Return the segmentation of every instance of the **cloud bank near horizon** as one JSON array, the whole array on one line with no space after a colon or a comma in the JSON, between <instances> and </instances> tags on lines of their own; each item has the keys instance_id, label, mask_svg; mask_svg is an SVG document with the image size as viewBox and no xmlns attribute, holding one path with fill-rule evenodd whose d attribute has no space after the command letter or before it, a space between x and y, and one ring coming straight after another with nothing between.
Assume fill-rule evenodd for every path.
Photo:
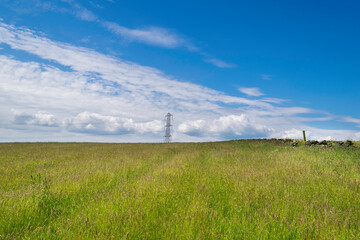
<instances>
[{"instance_id":1,"label":"cloud bank near horizon","mask_svg":"<svg viewBox=\"0 0 360 240\"><path fill-rule=\"evenodd\" d=\"M154 68L143 66L111 56L102 54L93 50L51 40L28 29L0 23L0 42L14 51L21 51L35 56L33 61L23 61L11 55L0 55L0 98L2 103L0 107L1 141L27 141L32 140L51 141L56 140L63 141L111 141L126 142L161 141L163 133L162 117L169 111L175 115L175 141L210 141L243 138L281 137L301 138L301 129L307 129L309 138L318 139L360 139L360 132L353 130L327 130L308 127L305 122L335 120L334 116L325 113L323 118L314 118L310 115L321 112L309 108L280 106L283 100L274 98L263 98L260 89L254 88L246 91L251 98L231 96L219 91L196 84L179 81ZM349 117L344 119L350 121Z\"/></svg>"}]
</instances>

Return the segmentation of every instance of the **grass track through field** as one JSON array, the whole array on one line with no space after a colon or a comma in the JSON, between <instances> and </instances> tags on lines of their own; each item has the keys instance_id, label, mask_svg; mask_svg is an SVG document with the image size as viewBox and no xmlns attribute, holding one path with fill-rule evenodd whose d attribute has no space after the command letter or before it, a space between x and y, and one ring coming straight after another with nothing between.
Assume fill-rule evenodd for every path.
<instances>
[{"instance_id":1,"label":"grass track through field","mask_svg":"<svg viewBox=\"0 0 360 240\"><path fill-rule=\"evenodd\" d=\"M254 140L211 143L134 144L58 143L28 143L0 144L0 238L8 239L21 238L37 239L41 238L66 239L120 239L282 239L360 239L360 152L358 147L348 148L335 147L331 148L282 146Z\"/></svg>"}]
</instances>

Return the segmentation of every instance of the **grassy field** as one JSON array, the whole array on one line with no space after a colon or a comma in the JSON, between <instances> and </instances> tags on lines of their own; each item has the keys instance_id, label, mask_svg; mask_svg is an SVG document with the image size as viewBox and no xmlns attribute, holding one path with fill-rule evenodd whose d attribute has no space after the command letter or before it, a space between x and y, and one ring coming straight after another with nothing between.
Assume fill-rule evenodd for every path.
<instances>
[{"instance_id":1,"label":"grassy field","mask_svg":"<svg viewBox=\"0 0 360 240\"><path fill-rule=\"evenodd\" d=\"M133 144L69 143L0 143L0 239L185 239L360 239L360 147L334 147L328 148L299 146L295 147L255 140L209 143Z\"/></svg>"}]
</instances>

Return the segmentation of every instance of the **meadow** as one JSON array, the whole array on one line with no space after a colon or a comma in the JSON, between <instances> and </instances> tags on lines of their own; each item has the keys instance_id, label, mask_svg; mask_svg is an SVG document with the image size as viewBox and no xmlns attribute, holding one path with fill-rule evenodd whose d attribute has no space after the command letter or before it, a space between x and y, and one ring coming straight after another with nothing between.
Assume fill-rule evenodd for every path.
<instances>
[{"instance_id":1,"label":"meadow","mask_svg":"<svg viewBox=\"0 0 360 240\"><path fill-rule=\"evenodd\" d=\"M246 140L208 143L132 144L78 143L0 143L0 239L6 239L360 239L360 149L358 141L351 147L292 146L270 141Z\"/></svg>"}]
</instances>

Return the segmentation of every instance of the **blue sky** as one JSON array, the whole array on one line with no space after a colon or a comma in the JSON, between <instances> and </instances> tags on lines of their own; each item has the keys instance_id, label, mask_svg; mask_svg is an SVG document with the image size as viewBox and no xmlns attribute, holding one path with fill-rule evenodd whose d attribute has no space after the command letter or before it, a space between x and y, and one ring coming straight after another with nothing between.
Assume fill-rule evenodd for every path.
<instances>
[{"instance_id":1,"label":"blue sky","mask_svg":"<svg viewBox=\"0 0 360 240\"><path fill-rule=\"evenodd\" d=\"M301 138L301 130L306 130L311 139L360 139L360 110L357 104L360 100L359 80L360 30L358 26L360 5L357 1L275 1L136 1L100 0L85 1L67 0L52 1L42 0L17 1L0 0L0 141L70 141L157 142L163 139L163 116L169 111L174 114L174 141L210 141L245 138L272 137Z\"/></svg>"}]
</instances>

